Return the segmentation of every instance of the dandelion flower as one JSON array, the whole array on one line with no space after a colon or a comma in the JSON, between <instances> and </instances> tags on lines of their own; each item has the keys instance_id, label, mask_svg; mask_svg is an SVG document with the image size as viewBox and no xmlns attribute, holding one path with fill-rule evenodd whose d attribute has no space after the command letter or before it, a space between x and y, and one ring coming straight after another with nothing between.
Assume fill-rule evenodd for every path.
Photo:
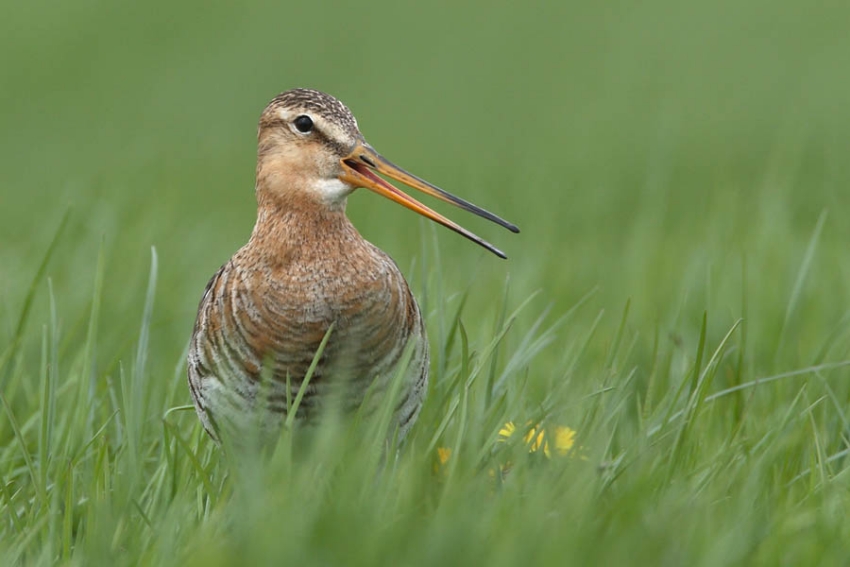
<instances>
[{"instance_id":1,"label":"dandelion flower","mask_svg":"<svg viewBox=\"0 0 850 567\"><path fill-rule=\"evenodd\" d=\"M550 440L551 440L557 454L561 456L566 456L571 451L575 444L576 431L566 426L556 426L553 428L554 434L550 436L544 428L539 425L531 426L531 421L525 425L530 428L526 433L523 438L524 443L529 447L529 453L535 453L541 451L547 458L551 458ZM516 426L512 421L508 421L499 431L499 442L505 442L513 436L516 431Z\"/></svg>"},{"instance_id":2,"label":"dandelion flower","mask_svg":"<svg viewBox=\"0 0 850 567\"><path fill-rule=\"evenodd\" d=\"M555 426L555 440L554 442L556 450L560 456L566 456L575 445L576 431L568 427L562 426Z\"/></svg>"},{"instance_id":3,"label":"dandelion flower","mask_svg":"<svg viewBox=\"0 0 850 567\"><path fill-rule=\"evenodd\" d=\"M509 421L501 428L498 434L500 438L499 441L503 442L512 436L516 429L515 424L511 421Z\"/></svg>"}]
</instances>

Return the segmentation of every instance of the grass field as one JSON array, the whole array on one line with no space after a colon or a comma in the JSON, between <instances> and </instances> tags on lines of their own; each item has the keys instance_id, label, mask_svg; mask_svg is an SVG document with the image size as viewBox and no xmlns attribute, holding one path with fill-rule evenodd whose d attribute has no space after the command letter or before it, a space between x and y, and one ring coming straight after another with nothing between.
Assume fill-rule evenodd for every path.
<instances>
[{"instance_id":1,"label":"grass field","mask_svg":"<svg viewBox=\"0 0 850 567\"><path fill-rule=\"evenodd\" d=\"M640 3L368 3L123 3L80 0L7 4L0 25L0 565L154 565L306 564L311 565L613 565L846 564L850 555L850 176L849 8L799 2ZM507 262L365 190L350 198L348 213L363 234L398 260L427 315L433 358L431 390L421 418L397 458L384 459L379 432L328 424L307 447L294 447L287 433L272 459L229 463L198 427L185 382L184 357L200 294L210 275L247 239L254 221L253 182L257 117L269 98L294 85L323 89L349 103L370 143L396 163L520 225L516 236L443 206L437 208L508 252ZM509 438L499 433L508 421L517 429Z\"/></svg>"}]
</instances>

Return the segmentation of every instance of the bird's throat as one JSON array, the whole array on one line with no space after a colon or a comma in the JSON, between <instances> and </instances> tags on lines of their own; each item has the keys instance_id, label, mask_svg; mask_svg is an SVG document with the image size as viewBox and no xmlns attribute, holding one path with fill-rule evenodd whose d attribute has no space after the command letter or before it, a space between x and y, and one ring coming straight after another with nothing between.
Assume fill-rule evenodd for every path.
<instances>
[{"instance_id":1,"label":"bird's throat","mask_svg":"<svg viewBox=\"0 0 850 567\"><path fill-rule=\"evenodd\" d=\"M284 195L277 194L262 195L258 192L257 220L249 244L258 251L275 258L309 257L326 256L358 243L362 238L346 216L344 199L339 206L330 207L309 195L298 194Z\"/></svg>"}]
</instances>

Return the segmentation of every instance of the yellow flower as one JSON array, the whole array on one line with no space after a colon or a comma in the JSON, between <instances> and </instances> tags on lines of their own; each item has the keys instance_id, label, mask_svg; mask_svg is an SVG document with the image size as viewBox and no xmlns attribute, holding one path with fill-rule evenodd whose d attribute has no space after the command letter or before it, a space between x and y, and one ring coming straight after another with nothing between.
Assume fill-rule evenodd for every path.
<instances>
[{"instance_id":1,"label":"yellow flower","mask_svg":"<svg viewBox=\"0 0 850 567\"><path fill-rule=\"evenodd\" d=\"M433 463L433 472L436 474L445 474L445 468L452 455L452 449L447 447L437 447L436 452L436 458Z\"/></svg>"},{"instance_id":2,"label":"yellow flower","mask_svg":"<svg viewBox=\"0 0 850 567\"><path fill-rule=\"evenodd\" d=\"M557 456L567 456L573 451L576 441L577 432L568 426L553 426L551 435L540 425L531 426L531 422L527 422L528 431L523 435L523 441L528 447L529 453L542 452L546 458L552 458L552 446ZM452 456L452 449L447 447L438 447L434 467L434 473L438 472L444 468ZM517 427L513 421L507 421L499 431L497 442L505 443L516 433ZM499 475L504 477L510 470L513 463L507 462L499 465ZM490 469L489 475L494 478L497 471Z\"/></svg>"},{"instance_id":3,"label":"yellow flower","mask_svg":"<svg viewBox=\"0 0 850 567\"><path fill-rule=\"evenodd\" d=\"M555 448L558 453L563 456L567 455L573 447L575 443L576 431L568 427L562 426L555 426Z\"/></svg>"},{"instance_id":4,"label":"yellow flower","mask_svg":"<svg viewBox=\"0 0 850 567\"><path fill-rule=\"evenodd\" d=\"M547 458L551 458L550 439L545 429L538 424L529 428L528 432L523 437L525 444L529 446L529 453L542 451ZM558 455L564 456L568 454L575 444L576 431L566 426L554 426L553 446ZM509 421L499 431L499 442L506 442L516 431L516 427L514 423ZM532 422L528 422L525 426L530 426Z\"/></svg>"},{"instance_id":5,"label":"yellow flower","mask_svg":"<svg viewBox=\"0 0 850 567\"><path fill-rule=\"evenodd\" d=\"M512 421L508 421L502 428L499 432L499 436L501 437L500 441L504 441L508 439L508 438L512 436L516 429L515 425Z\"/></svg>"},{"instance_id":6,"label":"yellow flower","mask_svg":"<svg viewBox=\"0 0 850 567\"><path fill-rule=\"evenodd\" d=\"M549 445L548 440L545 439L545 430L541 428L542 429L537 430L538 426L531 428L524 437L524 442L530 446L529 452L537 452L542 447L545 455L548 459L550 456Z\"/></svg>"}]
</instances>

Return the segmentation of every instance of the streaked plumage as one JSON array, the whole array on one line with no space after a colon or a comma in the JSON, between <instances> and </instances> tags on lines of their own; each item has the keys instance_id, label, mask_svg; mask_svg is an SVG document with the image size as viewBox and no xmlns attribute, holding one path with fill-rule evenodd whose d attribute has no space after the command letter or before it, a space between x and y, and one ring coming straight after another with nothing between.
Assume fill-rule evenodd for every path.
<instances>
[{"instance_id":1,"label":"streaked plumage","mask_svg":"<svg viewBox=\"0 0 850 567\"><path fill-rule=\"evenodd\" d=\"M369 398L378 404L410 340L412 352L394 417L403 438L418 416L427 389L429 354L423 316L398 267L386 254L362 238L344 214L346 198L357 186L368 187L446 225L501 255L496 249L398 191L368 170L374 169L517 231L513 226L414 177L388 163L365 142L350 111L337 99L314 90L296 89L277 96L264 111L259 123L256 192L258 204L257 221L249 241L211 278L201 300L188 355L188 380L196 410L206 430L215 438L225 435L275 434L287 412L287 399L294 399L323 337L333 323L334 329L296 414L297 419L313 421L334 391L345 412L359 408L370 385L376 395ZM267 365L272 384L260 387L263 365Z\"/></svg>"}]
</instances>

